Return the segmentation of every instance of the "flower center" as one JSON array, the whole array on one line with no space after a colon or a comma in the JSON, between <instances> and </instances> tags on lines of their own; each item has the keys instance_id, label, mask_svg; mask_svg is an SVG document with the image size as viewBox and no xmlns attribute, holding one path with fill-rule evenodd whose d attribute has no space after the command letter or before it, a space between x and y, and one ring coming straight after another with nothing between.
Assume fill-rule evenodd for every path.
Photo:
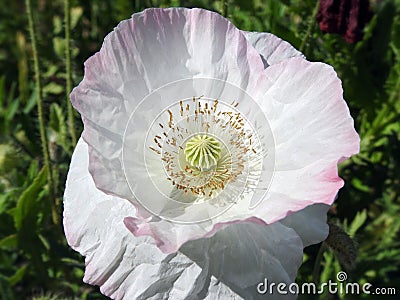
<instances>
[{"instance_id":1,"label":"flower center","mask_svg":"<svg viewBox=\"0 0 400 300\"><path fill-rule=\"evenodd\" d=\"M181 100L175 106L171 106L162 113L157 120L158 129L154 130L153 144L149 147L161 160L164 171L164 182L160 176L160 186L165 187L167 182L172 183L172 192L167 193L170 198L179 201L206 201L213 199L219 203L228 203L235 200L244 190L251 189L256 185L259 175L252 170L258 170L263 157L259 154L261 146L253 129L242 115L236 108L237 103L227 104L218 100L206 99L193 97L192 99ZM159 176L153 179L158 180Z\"/></svg>"},{"instance_id":2,"label":"flower center","mask_svg":"<svg viewBox=\"0 0 400 300\"><path fill-rule=\"evenodd\" d=\"M202 171L205 171L216 165L221 152L221 147L219 142L215 138L211 136L206 134L196 135L189 139L184 150L187 162L192 166Z\"/></svg>"}]
</instances>

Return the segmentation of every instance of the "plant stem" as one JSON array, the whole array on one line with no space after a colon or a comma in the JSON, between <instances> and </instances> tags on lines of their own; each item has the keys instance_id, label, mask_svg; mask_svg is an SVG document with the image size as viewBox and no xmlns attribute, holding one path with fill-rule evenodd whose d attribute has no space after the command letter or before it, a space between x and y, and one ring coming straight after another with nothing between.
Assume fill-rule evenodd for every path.
<instances>
[{"instance_id":1,"label":"plant stem","mask_svg":"<svg viewBox=\"0 0 400 300\"><path fill-rule=\"evenodd\" d=\"M303 39L300 47L299 50L301 52L307 56L307 55L303 52L308 50L308 46L307 43L311 35L316 22L316 18L318 13L319 7L319 0L317 0L314 9L310 18L306 33Z\"/></svg>"},{"instance_id":2,"label":"plant stem","mask_svg":"<svg viewBox=\"0 0 400 300\"><path fill-rule=\"evenodd\" d=\"M327 247L324 241L322 243L319 249L314 265L312 274L313 282L317 284L319 284L319 272L321 264L322 258L323 258L323 254L327 248Z\"/></svg>"},{"instance_id":3,"label":"plant stem","mask_svg":"<svg viewBox=\"0 0 400 300\"><path fill-rule=\"evenodd\" d=\"M73 148L77 141L76 133L74 121L74 114L71 102L70 103L69 95L72 89L72 84L71 61L70 37L71 28L70 9L70 0L64 0L65 25L65 38L66 46L65 50L66 64L66 96L67 104L68 126L69 131L71 138Z\"/></svg>"},{"instance_id":4,"label":"plant stem","mask_svg":"<svg viewBox=\"0 0 400 300\"><path fill-rule=\"evenodd\" d=\"M57 211L55 205L55 191L52 170L50 162L50 158L47 137L45 129L43 114L42 86L39 66L39 62L37 48L37 42L35 29L34 25L32 9L32 5L30 0L26 0L26 6L30 38L31 38L34 67L37 105L38 119L40 132L42 151L43 153L44 163L47 169L47 177L49 188L50 196L52 200L53 217L53 221L56 225L58 222L58 215L54 213Z\"/></svg>"},{"instance_id":5,"label":"plant stem","mask_svg":"<svg viewBox=\"0 0 400 300\"><path fill-rule=\"evenodd\" d=\"M226 19L228 15L228 0L222 0L222 14Z\"/></svg>"}]
</instances>

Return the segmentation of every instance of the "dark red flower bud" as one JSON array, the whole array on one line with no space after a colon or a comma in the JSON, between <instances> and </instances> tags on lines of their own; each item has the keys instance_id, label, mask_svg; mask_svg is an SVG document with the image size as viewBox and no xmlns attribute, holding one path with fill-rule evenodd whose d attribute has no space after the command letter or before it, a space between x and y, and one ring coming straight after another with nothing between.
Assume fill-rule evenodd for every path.
<instances>
[{"instance_id":1,"label":"dark red flower bud","mask_svg":"<svg viewBox=\"0 0 400 300\"><path fill-rule=\"evenodd\" d=\"M361 40L363 36L363 29L367 22L371 19L372 15L368 0L321 0L317 17L321 31L328 33L336 33L341 35L349 43L354 43Z\"/></svg>"}]
</instances>

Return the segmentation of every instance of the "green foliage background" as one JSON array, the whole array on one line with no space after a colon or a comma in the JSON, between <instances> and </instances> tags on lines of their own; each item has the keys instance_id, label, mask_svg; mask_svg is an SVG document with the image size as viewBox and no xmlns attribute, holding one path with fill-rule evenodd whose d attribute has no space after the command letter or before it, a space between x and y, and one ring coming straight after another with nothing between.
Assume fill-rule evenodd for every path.
<instances>
[{"instance_id":1,"label":"green foliage background","mask_svg":"<svg viewBox=\"0 0 400 300\"><path fill-rule=\"evenodd\" d=\"M361 139L361 153L340 165L340 174L346 182L328 216L333 227L337 229L325 243L307 248L297 281L301 282L335 280L337 271L346 270L350 282L370 283L375 287L397 287L397 296L400 292L400 196L400 0L372 1L373 18L365 29L364 40L354 45L347 44L340 36L321 33L313 15L317 0L228 0L224 1L196 0L145 1L111 0L86 1L38 0L32 1L32 15L36 32L42 93L42 103L38 102L38 90L34 78L33 50L28 28L28 18L25 1L0 1L0 299L105 299L96 288L82 283L84 268L83 258L68 247L63 233L62 220L62 197L68 168L75 141L72 131L79 137L82 127L79 115L71 113L66 94L70 92L69 78L75 86L83 77L83 62L100 48L103 39L120 21L147 7L165 7L174 6L201 7L223 13L241 30L271 32L288 41L306 54L308 60L325 62L334 66L343 82L344 93ZM340 294L302 297L300 299L375 299L371 295L353 296ZM46 164L40 127L42 123L50 160ZM70 28L65 27L65 11L70 11ZM42 122L38 113L39 104L43 110ZM354 262L354 249L357 248L357 257ZM348 232L353 242L343 232ZM70 35L69 45L65 36ZM70 52L71 60L65 55Z\"/></svg>"}]
</instances>

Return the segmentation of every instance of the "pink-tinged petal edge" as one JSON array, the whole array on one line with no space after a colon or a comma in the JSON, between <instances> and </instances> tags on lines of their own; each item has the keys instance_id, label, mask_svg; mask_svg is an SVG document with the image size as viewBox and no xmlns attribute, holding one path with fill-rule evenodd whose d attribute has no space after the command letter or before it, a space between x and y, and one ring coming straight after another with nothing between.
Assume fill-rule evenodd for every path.
<instances>
[{"instance_id":1,"label":"pink-tinged petal edge","mask_svg":"<svg viewBox=\"0 0 400 300\"><path fill-rule=\"evenodd\" d=\"M172 253L177 252L184 243L195 240L205 238L209 238L215 235L218 231L223 229L230 225L240 223L252 223L262 225L269 225L259 218L253 217L239 220L235 220L228 222L215 223L210 231L195 235L187 236L180 244L171 243L168 239L161 235L156 231L157 224L153 226L145 220L135 217L124 217L124 223L127 229L132 232L133 235L137 237L146 236L150 236L154 239L155 243L159 249L165 253ZM182 225L185 226L191 226L189 225ZM181 226L177 224L176 226Z\"/></svg>"}]
</instances>

